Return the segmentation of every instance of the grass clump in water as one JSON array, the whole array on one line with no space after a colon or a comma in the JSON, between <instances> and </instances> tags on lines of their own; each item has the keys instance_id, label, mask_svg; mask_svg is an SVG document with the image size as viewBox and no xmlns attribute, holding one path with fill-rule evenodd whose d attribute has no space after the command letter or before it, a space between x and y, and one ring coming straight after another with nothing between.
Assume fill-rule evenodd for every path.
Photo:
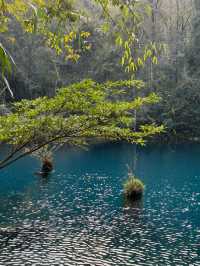
<instances>
[{"instance_id":1,"label":"grass clump in water","mask_svg":"<svg viewBox=\"0 0 200 266\"><path fill-rule=\"evenodd\" d=\"M129 199L136 200L142 197L144 190L145 187L142 181L134 176L129 176L129 177L125 183L124 184L124 192L125 196Z\"/></svg>"}]
</instances>

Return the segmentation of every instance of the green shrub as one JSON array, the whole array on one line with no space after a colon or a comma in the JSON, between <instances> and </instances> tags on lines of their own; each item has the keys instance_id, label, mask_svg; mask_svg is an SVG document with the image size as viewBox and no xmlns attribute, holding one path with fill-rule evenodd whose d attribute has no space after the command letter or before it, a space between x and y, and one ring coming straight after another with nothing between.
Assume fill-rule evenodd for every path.
<instances>
[{"instance_id":1,"label":"green shrub","mask_svg":"<svg viewBox=\"0 0 200 266\"><path fill-rule=\"evenodd\" d=\"M127 198L132 199L137 199L141 198L145 187L142 181L139 179L133 176L130 176L124 184L124 193Z\"/></svg>"}]
</instances>

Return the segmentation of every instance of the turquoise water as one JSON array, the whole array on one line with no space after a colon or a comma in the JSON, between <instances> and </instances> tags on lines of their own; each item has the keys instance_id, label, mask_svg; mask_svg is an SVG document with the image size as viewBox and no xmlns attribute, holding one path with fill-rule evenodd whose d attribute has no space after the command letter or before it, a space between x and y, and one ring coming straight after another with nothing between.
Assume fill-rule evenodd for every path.
<instances>
[{"instance_id":1,"label":"turquoise water","mask_svg":"<svg viewBox=\"0 0 200 266\"><path fill-rule=\"evenodd\" d=\"M125 202L122 196L122 185L127 175L126 163L132 165L134 154L134 149L133 145L117 144L108 145L98 145L86 150L73 149L66 151L62 150L55 155L56 170L46 180L32 174L39 168L39 162L31 157L23 159L10 167L0 172L0 228L0 265L83 265L87 266L134 265L200 265L200 146L196 145L172 147L166 146L151 146L137 149L137 155L136 174L145 182L146 188L143 200L132 204Z\"/></svg>"}]
</instances>

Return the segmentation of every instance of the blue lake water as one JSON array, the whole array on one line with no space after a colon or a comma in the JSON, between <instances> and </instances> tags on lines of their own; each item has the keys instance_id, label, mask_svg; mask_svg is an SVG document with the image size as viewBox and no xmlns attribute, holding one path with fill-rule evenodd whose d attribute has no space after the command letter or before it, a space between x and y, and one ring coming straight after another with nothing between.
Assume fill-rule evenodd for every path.
<instances>
[{"instance_id":1,"label":"blue lake water","mask_svg":"<svg viewBox=\"0 0 200 266\"><path fill-rule=\"evenodd\" d=\"M134 158L134 146L123 144L101 144L86 150L72 149L59 151L55 156L56 171L45 179L32 174L39 168L39 162L32 157L28 157L14 164L0 173L0 265L81 265L90 266L162 265L191 266L200 265L200 145L188 145L173 147L155 145L137 149L137 160L135 173L145 182L146 187L143 200L132 204L125 201L122 195L122 185L127 176L127 169L126 164L132 165Z\"/></svg>"}]
</instances>

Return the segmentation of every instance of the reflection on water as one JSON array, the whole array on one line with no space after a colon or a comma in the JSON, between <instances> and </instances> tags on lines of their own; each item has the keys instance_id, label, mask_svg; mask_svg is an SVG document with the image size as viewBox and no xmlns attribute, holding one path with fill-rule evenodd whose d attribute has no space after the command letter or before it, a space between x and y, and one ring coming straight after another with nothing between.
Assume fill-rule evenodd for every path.
<instances>
[{"instance_id":1,"label":"reflection on water","mask_svg":"<svg viewBox=\"0 0 200 266\"><path fill-rule=\"evenodd\" d=\"M122 184L126 177L126 164L132 162L133 146L119 144L117 145L101 145L86 151L75 150L61 151L56 155L56 171L47 178L41 178L32 174L40 167L38 162L31 158L27 158L0 172L0 201L0 265L93 265L100 266L120 265L200 265L200 169L199 164L200 146L178 147L174 149L165 146L157 147L147 147L139 150L136 174L144 180L146 187L144 199L133 203L126 201L122 195Z\"/></svg>"}]
</instances>

